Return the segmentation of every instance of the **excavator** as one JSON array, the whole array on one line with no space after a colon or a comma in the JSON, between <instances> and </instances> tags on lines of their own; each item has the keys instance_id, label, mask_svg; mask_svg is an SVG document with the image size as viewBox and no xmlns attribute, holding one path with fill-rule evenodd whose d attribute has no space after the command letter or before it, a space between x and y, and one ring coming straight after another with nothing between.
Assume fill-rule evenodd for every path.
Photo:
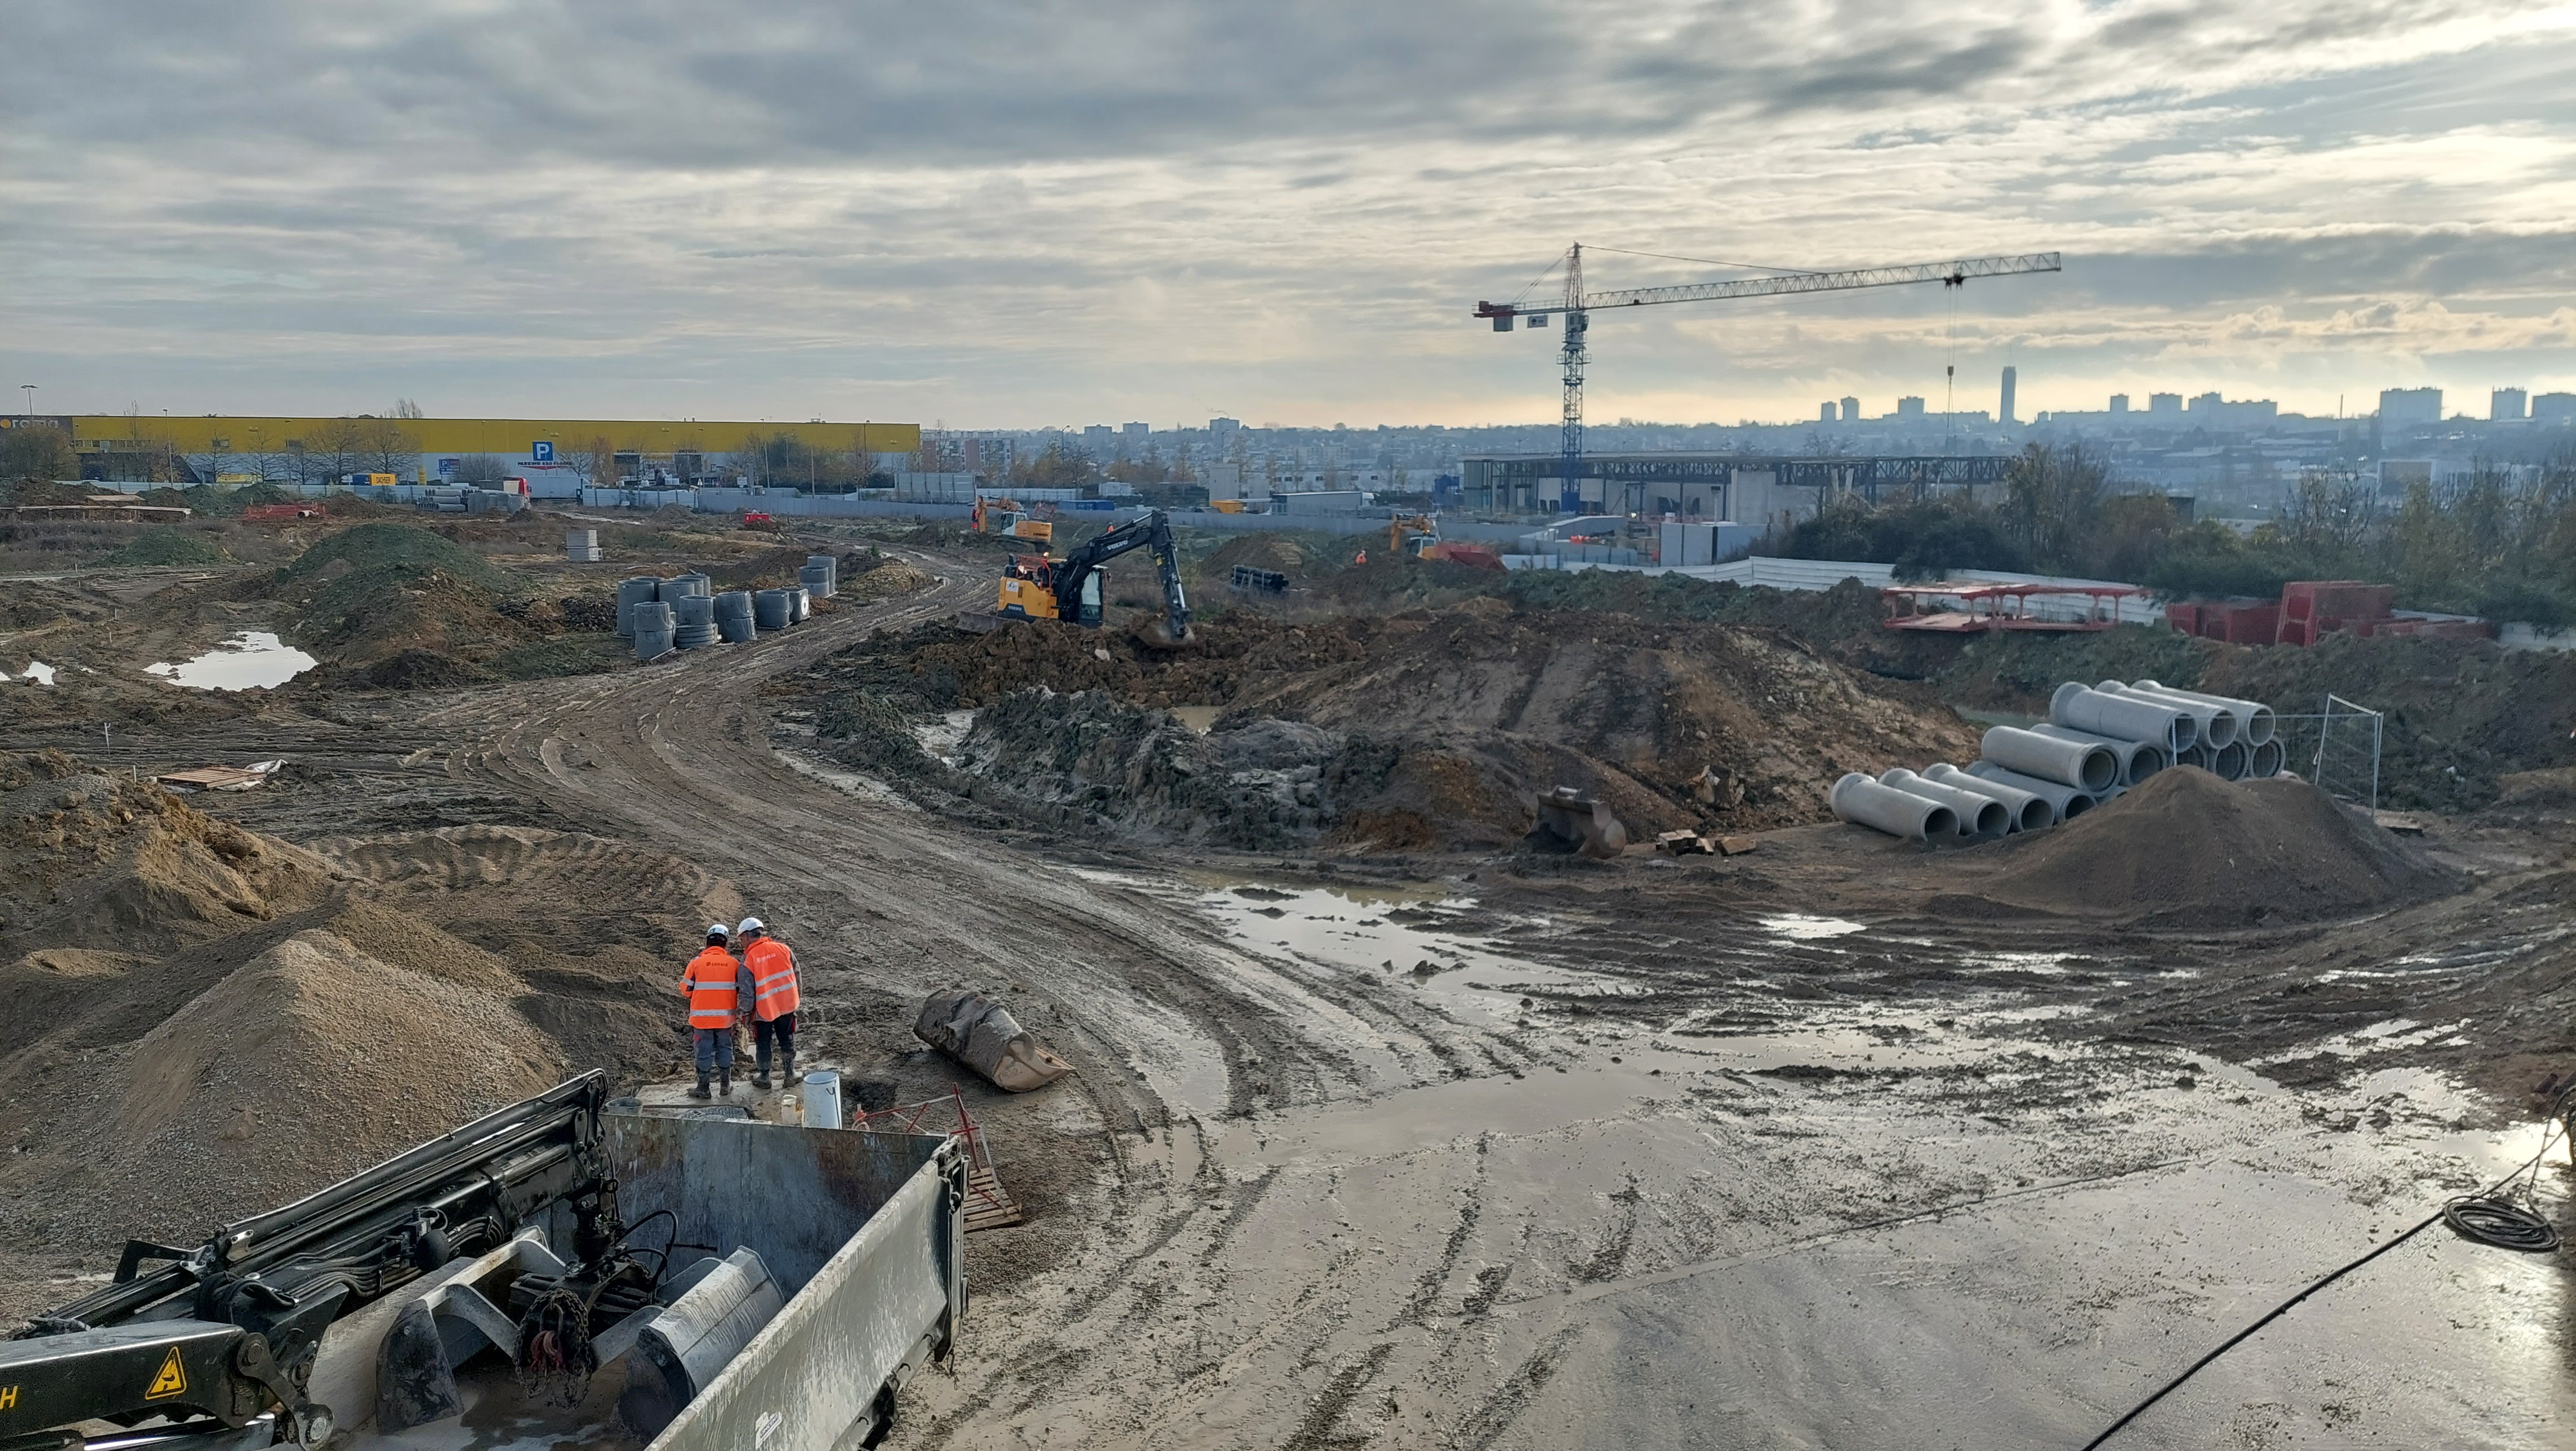
<instances>
[{"instance_id":1,"label":"excavator","mask_svg":"<svg viewBox=\"0 0 2576 1451\"><path fill-rule=\"evenodd\" d=\"M1158 567L1164 600L1164 615L1158 623L1138 633L1150 643L1174 647L1191 641L1190 612L1179 574L1176 546L1166 511L1155 509L1140 518L1103 532L1058 558L1046 553L1012 555L997 588L996 615L1009 620L1061 620L1092 628L1102 624L1102 566L1137 549L1150 550Z\"/></svg>"},{"instance_id":2,"label":"excavator","mask_svg":"<svg viewBox=\"0 0 2576 1451\"><path fill-rule=\"evenodd\" d=\"M1390 558L1423 557L1441 542L1437 521L1431 516L1418 514L1411 516L1396 515L1390 518L1388 533L1388 552Z\"/></svg>"}]
</instances>

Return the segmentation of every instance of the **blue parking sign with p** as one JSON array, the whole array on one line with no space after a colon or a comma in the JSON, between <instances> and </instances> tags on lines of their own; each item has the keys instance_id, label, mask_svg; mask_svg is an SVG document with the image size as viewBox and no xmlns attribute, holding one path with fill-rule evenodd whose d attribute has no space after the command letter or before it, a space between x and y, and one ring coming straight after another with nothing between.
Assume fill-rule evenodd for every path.
<instances>
[{"instance_id":1,"label":"blue parking sign with p","mask_svg":"<svg viewBox=\"0 0 2576 1451\"><path fill-rule=\"evenodd\" d=\"M533 462L550 463L554 461L554 444L550 441L537 441L532 444L531 456Z\"/></svg>"}]
</instances>

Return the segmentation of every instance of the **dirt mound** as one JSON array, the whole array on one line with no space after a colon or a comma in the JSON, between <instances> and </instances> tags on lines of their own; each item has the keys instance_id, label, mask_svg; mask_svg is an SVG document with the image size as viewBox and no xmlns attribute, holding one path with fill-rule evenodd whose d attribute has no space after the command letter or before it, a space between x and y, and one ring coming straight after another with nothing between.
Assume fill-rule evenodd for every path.
<instances>
[{"instance_id":1,"label":"dirt mound","mask_svg":"<svg viewBox=\"0 0 2576 1451\"><path fill-rule=\"evenodd\" d=\"M487 674L468 662L429 649L407 648L394 655L378 661L364 672L367 684L382 689L407 690L452 687L476 683L489 678Z\"/></svg>"},{"instance_id":2,"label":"dirt mound","mask_svg":"<svg viewBox=\"0 0 2576 1451\"><path fill-rule=\"evenodd\" d=\"M2229 928L2264 922L2326 919L2436 894L2456 886L2451 874L2380 827L2305 782L2283 777L2232 784L2194 767L2156 773L2146 784L2061 828L2007 841L2007 858L1981 890L1989 898L2053 913L2112 916L2162 926Z\"/></svg>"},{"instance_id":3,"label":"dirt mound","mask_svg":"<svg viewBox=\"0 0 2576 1451\"><path fill-rule=\"evenodd\" d=\"M2326 692L2387 713L2383 736L2382 781L2386 804L2401 809L2455 812L2483 808L2498 799L2505 774L2576 766L2576 654L2562 651L2506 650L2491 642L2334 635L2309 648L2228 648L2214 656L2196 688L2265 701L2284 713L2320 711Z\"/></svg>"},{"instance_id":4,"label":"dirt mound","mask_svg":"<svg viewBox=\"0 0 2576 1451\"><path fill-rule=\"evenodd\" d=\"M1519 613L1499 598L1473 598L1445 609L1291 622L1240 612L1205 624L1197 649L1175 655L1148 650L1123 634L1030 623L975 636L937 628L874 639L809 671L817 730L856 766L893 770L917 755L898 723L932 713L994 706L1040 685L1066 701L1021 700L991 720L971 766L1028 800L1167 830L1191 811L1207 815L1184 839L1243 840L1277 830L1415 847L1513 842L1529 829L1530 798L1561 783L1603 793L1635 832L1702 824L1754 829L1826 819L1823 787L1844 770L1974 754L1975 735L1920 687L1887 682L1829 661L1774 633L1608 615ZM1317 760L1322 800L1282 803L1270 782L1228 783L1209 797L1211 766L1181 734L1132 713L1181 705L1223 706L1226 729L1260 718L1319 727L1344 743L1330 762Z\"/></svg>"},{"instance_id":5,"label":"dirt mound","mask_svg":"<svg viewBox=\"0 0 2576 1451\"><path fill-rule=\"evenodd\" d=\"M842 582L839 587L841 594L861 600L876 600L914 593L930 585L930 576L906 562L890 560Z\"/></svg>"},{"instance_id":6,"label":"dirt mound","mask_svg":"<svg viewBox=\"0 0 2576 1451\"><path fill-rule=\"evenodd\" d=\"M5 758L0 784L17 781L0 799L0 958L12 944L157 953L309 907L328 887L329 869L313 855L198 812L153 784L86 772L55 752L48 758Z\"/></svg>"},{"instance_id":7,"label":"dirt mound","mask_svg":"<svg viewBox=\"0 0 2576 1451\"><path fill-rule=\"evenodd\" d=\"M704 921L743 911L730 885L670 856L592 837L474 827L290 846L207 816L151 786L107 777L66 756L0 757L0 986L15 1010L0 1022L0 1069L15 1089L0 1105L0 1135L26 1148L0 1166L0 1315L24 1312L62 1293L47 1276L111 1262L115 1238L134 1233L191 1241L223 1218L287 1201L459 1121L593 1066L627 1085L677 1064L679 1007L669 985Z\"/></svg>"}]
</instances>

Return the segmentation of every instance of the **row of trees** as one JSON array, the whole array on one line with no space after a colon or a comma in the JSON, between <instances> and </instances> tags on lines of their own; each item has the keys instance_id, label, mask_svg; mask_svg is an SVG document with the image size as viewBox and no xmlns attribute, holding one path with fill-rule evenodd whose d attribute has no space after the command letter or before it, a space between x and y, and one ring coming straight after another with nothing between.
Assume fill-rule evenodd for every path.
<instances>
[{"instance_id":1,"label":"row of trees","mask_svg":"<svg viewBox=\"0 0 2576 1451\"><path fill-rule=\"evenodd\" d=\"M2266 597L2293 579L2361 578L2393 583L2402 607L2463 612L2556 625L2576 618L2576 451L2563 451L2533 471L2488 466L2438 486L2418 483L2393 504L2370 478L2305 475L2271 520L2245 534L2215 521L2185 521L2162 495L2118 491L2101 456L2079 446L2032 445L2013 461L1997 498L1896 501L1874 508L1855 498L1835 500L1770 543L1773 551L1790 557L1863 560L1893 564L1902 579L1938 578L1951 571L1977 568L2126 580L2174 593Z\"/></svg>"}]
</instances>

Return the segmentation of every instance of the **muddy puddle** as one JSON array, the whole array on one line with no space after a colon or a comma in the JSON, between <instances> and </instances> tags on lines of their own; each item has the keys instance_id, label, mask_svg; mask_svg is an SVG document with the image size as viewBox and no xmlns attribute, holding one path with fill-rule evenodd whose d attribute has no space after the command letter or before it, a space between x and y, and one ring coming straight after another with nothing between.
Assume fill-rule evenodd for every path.
<instances>
[{"instance_id":1,"label":"muddy puddle","mask_svg":"<svg viewBox=\"0 0 2576 1451\"><path fill-rule=\"evenodd\" d=\"M1292 982L1373 983L1479 1037L1492 1067L1457 1052L1407 1083L1207 1124L1207 1153L1233 1179L1269 1186L1236 1233L1284 1260L1357 1253L1384 1260L1433 1338L1383 1358L1389 1404L1436 1403L1456 1385L1522 1363L1548 1365L1550 1394L1520 1410L1509 1445L2079 1445L2151 1387L2309 1281L2531 1157L2537 1126L2494 1127L2493 1107L2434 1070L2359 1061L2442 1039L2455 1025L2393 1018L2340 1035L2355 1069L2331 1088L2286 1088L2253 1063L2086 1035L2095 990L2168 969L2068 952L2002 952L1810 913L1753 913L1680 942L1521 909L1450 882L1362 889L1201 877L1136 887L1186 902L1258 971ZM2567 1362L2569 1294L2557 1263L2464 1242L2437 1227L2274 1324L2121 1437L2120 1444L2565 1446L2576 1429ZM2568 1191L2563 1143L2537 1185L2554 1206Z\"/></svg>"},{"instance_id":2,"label":"muddy puddle","mask_svg":"<svg viewBox=\"0 0 2576 1451\"><path fill-rule=\"evenodd\" d=\"M33 661L27 665L21 675L16 678L25 682L48 686L54 685L57 674L57 667L41 661ZM12 678L5 669L0 669L0 682L6 682Z\"/></svg>"},{"instance_id":3,"label":"muddy puddle","mask_svg":"<svg viewBox=\"0 0 2576 1451\"><path fill-rule=\"evenodd\" d=\"M160 662L145 667L145 672L185 688L228 691L280 686L318 663L314 656L284 643L276 633L261 631L245 631L230 638L216 649L182 662Z\"/></svg>"}]
</instances>

